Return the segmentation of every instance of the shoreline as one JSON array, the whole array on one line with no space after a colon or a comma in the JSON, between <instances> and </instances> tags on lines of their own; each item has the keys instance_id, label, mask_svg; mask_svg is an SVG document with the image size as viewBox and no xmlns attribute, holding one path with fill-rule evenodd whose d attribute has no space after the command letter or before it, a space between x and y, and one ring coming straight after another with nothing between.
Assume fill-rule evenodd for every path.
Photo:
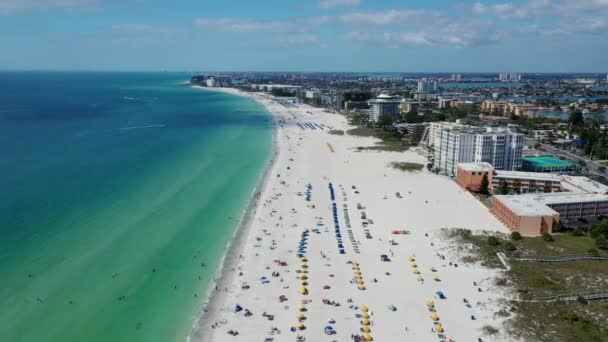
<instances>
[{"instance_id":1,"label":"shoreline","mask_svg":"<svg viewBox=\"0 0 608 342\"><path fill-rule=\"evenodd\" d=\"M190 342L197 341L205 341L205 333L212 322L216 321L213 313L219 311L228 293L221 289L229 287L233 282L236 274L240 258L238 251L242 249L246 243L256 214L259 206L261 196L268 184L269 176L275 164L279 151L277 136L277 116L262 102L258 101L254 98L246 95L235 89L234 91L222 88L207 88L187 83L182 84L195 89L220 92L251 99L266 110L271 117L272 141L269 160L256 185L253 189L249 203L242 213L239 223L235 226L233 234L227 243L224 253L216 269L213 274L213 278L208 285L203 303L192 325L192 329L186 340Z\"/></svg>"}]
</instances>

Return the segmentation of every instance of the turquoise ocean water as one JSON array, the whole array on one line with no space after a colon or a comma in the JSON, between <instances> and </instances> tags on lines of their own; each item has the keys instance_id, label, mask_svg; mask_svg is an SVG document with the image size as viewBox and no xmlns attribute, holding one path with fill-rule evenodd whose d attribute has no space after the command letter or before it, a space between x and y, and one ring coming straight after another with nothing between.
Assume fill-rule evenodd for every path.
<instances>
[{"instance_id":1,"label":"turquoise ocean water","mask_svg":"<svg viewBox=\"0 0 608 342\"><path fill-rule=\"evenodd\" d=\"M270 157L272 138L270 118L264 109L249 99L179 86L189 74L71 73L0 73L0 341L184 341L199 310L208 284L239 218Z\"/></svg>"}]
</instances>

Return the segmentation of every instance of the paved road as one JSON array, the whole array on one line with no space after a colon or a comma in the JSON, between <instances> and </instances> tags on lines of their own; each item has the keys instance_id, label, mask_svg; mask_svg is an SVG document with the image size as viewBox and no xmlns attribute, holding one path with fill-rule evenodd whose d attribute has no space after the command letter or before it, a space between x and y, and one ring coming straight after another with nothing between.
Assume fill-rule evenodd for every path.
<instances>
[{"instance_id":1,"label":"paved road","mask_svg":"<svg viewBox=\"0 0 608 342\"><path fill-rule=\"evenodd\" d=\"M582 157L565 150L558 149L549 145L540 142L528 137L524 137L524 141L526 145L533 146L539 144L542 148L551 153L559 157L560 156L576 161L583 161L587 164L586 169L587 167L589 173L599 176L606 176L606 172L601 172L599 167L605 167L596 161L591 161L590 159Z\"/></svg>"}]
</instances>

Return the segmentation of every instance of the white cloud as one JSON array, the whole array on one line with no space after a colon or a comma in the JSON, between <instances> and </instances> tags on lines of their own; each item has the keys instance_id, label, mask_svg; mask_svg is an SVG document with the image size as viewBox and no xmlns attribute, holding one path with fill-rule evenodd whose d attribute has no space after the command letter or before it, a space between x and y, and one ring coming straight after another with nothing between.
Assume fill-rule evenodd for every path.
<instances>
[{"instance_id":1,"label":"white cloud","mask_svg":"<svg viewBox=\"0 0 608 342\"><path fill-rule=\"evenodd\" d=\"M82 8L97 2L99 0L0 0L0 14L9 14L31 10L49 9L56 8L66 9L75 8Z\"/></svg>"},{"instance_id":2,"label":"white cloud","mask_svg":"<svg viewBox=\"0 0 608 342\"><path fill-rule=\"evenodd\" d=\"M418 21L429 20L440 16L439 12L434 11L416 10L386 10L388 11L366 12L352 12L341 15L338 18L339 21L347 24L356 25L403 25L413 20Z\"/></svg>"},{"instance_id":3,"label":"white cloud","mask_svg":"<svg viewBox=\"0 0 608 342\"><path fill-rule=\"evenodd\" d=\"M110 27L114 31L128 32L137 33L150 33L165 34L174 33L178 30L171 28L161 27L143 24L122 24L120 25L114 25Z\"/></svg>"},{"instance_id":4,"label":"white cloud","mask_svg":"<svg viewBox=\"0 0 608 342\"><path fill-rule=\"evenodd\" d=\"M546 14L556 9L555 4L550 0L530 0L518 5L511 3L503 3L491 5L486 5L480 2L476 2L472 7L472 12L476 14L491 14L502 19L525 19Z\"/></svg>"},{"instance_id":5,"label":"white cloud","mask_svg":"<svg viewBox=\"0 0 608 342\"><path fill-rule=\"evenodd\" d=\"M287 30L291 31L297 29L296 25L289 23L277 21L261 21L250 19L244 19L224 18L216 19L200 18L194 20L194 25L198 27L209 28L220 31L224 31L236 33L251 33L258 32L281 31Z\"/></svg>"},{"instance_id":6,"label":"white cloud","mask_svg":"<svg viewBox=\"0 0 608 342\"><path fill-rule=\"evenodd\" d=\"M360 0L319 0L318 5L320 6L319 7L327 9L331 8L342 7L354 7L359 5L360 4Z\"/></svg>"}]
</instances>

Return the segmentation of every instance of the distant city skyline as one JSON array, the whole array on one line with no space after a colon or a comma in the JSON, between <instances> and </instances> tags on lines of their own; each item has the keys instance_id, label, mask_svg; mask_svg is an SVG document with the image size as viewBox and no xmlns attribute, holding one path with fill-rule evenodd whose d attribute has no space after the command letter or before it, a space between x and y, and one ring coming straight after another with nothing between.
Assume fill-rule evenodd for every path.
<instances>
[{"instance_id":1,"label":"distant city skyline","mask_svg":"<svg viewBox=\"0 0 608 342\"><path fill-rule=\"evenodd\" d=\"M277 0L254 1L139 0L0 0L0 70L183 71L211 70L216 71L367 72L444 72L448 73L503 72L525 73L536 72L608 72L608 0L482 0L476 1L414 0L405 2L396 0L308 0L295 1Z\"/></svg>"}]
</instances>

